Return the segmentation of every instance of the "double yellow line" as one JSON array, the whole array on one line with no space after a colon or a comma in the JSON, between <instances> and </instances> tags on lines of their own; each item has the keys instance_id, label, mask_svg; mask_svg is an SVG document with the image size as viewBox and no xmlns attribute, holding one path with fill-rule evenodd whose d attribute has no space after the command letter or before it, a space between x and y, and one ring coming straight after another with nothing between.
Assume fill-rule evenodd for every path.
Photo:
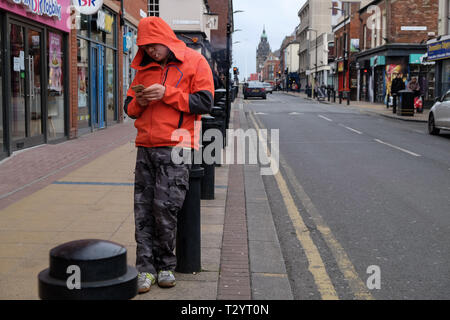
<instances>
[{"instance_id":1,"label":"double yellow line","mask_svg":"<svg viewBox=\"0 0 450 320\"><path fill-rule=\"evenodd\" d=\"M327 300L339 300L338 295L327 271L319 251L312 238L309 230L304 222L302 217L285 180L282 175L280 169L274 176L281 194L289 216L296 232L296 235L303 248L309 264L308 268L312 275L322 299ZM365 285L358 275L348 256L343 248L333 235L330 229L323 220L318 211L313 204L311 200L295 177L292 171L280 153L279 157L280 165L286 172L288 179L307 212L313 220L318 230L327 244L335 259L340 270L343 274L349 285L356 299L369 300L374 299ZM262 134L260 130L263 126L259 120L250 112L249 114L254 126L258 130L258 135ZM260 140L268 138L260 136ZM268 150L266 150L269 157L271 156Z\"/></svg>"}]
</instances>

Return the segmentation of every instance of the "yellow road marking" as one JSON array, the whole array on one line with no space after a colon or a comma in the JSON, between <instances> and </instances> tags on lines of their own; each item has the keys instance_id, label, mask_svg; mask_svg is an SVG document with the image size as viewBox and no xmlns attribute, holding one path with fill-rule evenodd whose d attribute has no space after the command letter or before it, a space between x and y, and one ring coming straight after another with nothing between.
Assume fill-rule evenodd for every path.
<instances>
[{"instance_id":1,"label":"yellow road marking","mask_svg":"<svg viewBox=\"0 0 450 320\"><path fill-rule=\"evenodd\" d=\"M280 167L284 168L286 175L296 194L313 220L318 230L321 234L327 244L335 259L341 272L342 272L356 298L359 299L370 300L374 299L363 282L359 277L354 267L344 249L334 236L331 230L323 220L323 219L309 197L304 190L298 181L293 171L280 153L279 155ZM284 180L281 182L283 190L285 188L287 189L284 191L288 193L288 202L292 197ZM256 128L259 128L258 122L263 127L251 112L250 115L254 123ZM294 201L290 206L294 206L301 221L302 222L300 215ZM318 252L317 248L312 242L312 245ZM277 175L275 177L278 183ZM277 173L281 176L280 172Z\"/></svg>"},{"instance_id":2,"label":"yellow road marking","mask_svg":"<svg viewBox=\"0 0 450 320\"><path fill-rule=\"evenodd\" d=\"M275 178L277 183L290 218L295 229L298 240L300 241L307 257L309 266L308 268L311 273L312 274L318 290L323 300L339 300L338 296L332 283L319 252L312 239L309 230L306 226L296 206L292 196L283 177L282 176L279 170L275 176ZM252 113L249 113L252 120L255 126L258 130L258 134L260 134L258 125Z\"/></svg>"}]
</instances>

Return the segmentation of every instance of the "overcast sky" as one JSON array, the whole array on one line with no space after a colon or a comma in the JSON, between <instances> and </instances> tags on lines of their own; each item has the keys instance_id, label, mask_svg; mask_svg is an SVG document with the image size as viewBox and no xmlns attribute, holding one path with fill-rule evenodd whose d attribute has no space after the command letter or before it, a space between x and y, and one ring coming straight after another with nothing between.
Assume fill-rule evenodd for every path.
<instances>
[{"instance_id":1,"label":"overcast sky","mask_svg":"<svg viewBox=\"0 0 450 320\"><path fill-rule=\"evenodd\" d=\"M233 42L239 41L240 43L233 44L233 66L238 66L240 73L239 78L248 77L250 73L256 73L256 50L260 40L264 24L272 52L278 50L284 38L294 32L295 28L299 23L299 19L297 13L306 0L233 0L234 11L239 10L246 11L234 14L235 29L242 29L233 34Z\"/></svg>"}]
</instances>

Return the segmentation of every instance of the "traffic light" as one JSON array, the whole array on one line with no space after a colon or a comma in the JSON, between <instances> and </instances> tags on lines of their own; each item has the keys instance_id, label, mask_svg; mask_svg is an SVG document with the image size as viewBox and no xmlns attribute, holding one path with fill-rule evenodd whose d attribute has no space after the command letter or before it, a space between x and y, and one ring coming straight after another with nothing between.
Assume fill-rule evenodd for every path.
<instances>
[{"instance_id":1,"label":"traffic light","mask_svg":"<svg viewBox=\"0 0 450 320\"><path fill-rule=\"evenodd\" d=\"M233 74L236 75L238 74L238 69L239 68L235 67L233 69Z\"/></svg>"}]
</instances>

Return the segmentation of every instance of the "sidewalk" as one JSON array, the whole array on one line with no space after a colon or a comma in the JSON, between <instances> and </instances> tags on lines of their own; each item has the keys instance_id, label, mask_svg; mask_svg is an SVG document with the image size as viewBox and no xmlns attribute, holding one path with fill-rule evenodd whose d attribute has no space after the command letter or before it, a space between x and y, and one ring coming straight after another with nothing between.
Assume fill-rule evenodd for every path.
<instances>
[{"instance_id":1,"label":"sidewalk","mask_svg":"<svg viewBox=\"0 0 450 320\"><path fill-rule=\"evenodd\" d=\"M44 145L19 152L0 163L0 299L38 299L38 273L49 267L49 250L63 243L83 239L98 239L114 241L127 247L128 264L134 266L136 245L134 235L133 190L136 149L134 145L135 129L132 121L124 123L56 145ZM201 200L201 242L202 272L195 274L176 274L177 286L172 289L163 289L155 285L149 293L136 296L135 300L185 300L292 299L283 259L261 177L257 172L258 168L244 165L223 165L215 170L215 200ZM242 104L233 104L229 128L246 126Z\"/></svg>"},{"instance_id":2,"label":"sidewalk","mask_svg":"<svg viewBox=\"0 0 450 320\"><path fill-rule=\"evenodd\" d=\"M0 174L2 182L7 181L1 188L3 197L0 201L2 207L10 205L0 211L0 299L38 299L37 275L41 271L49 267L49 250L65 242L82 239L98 239L114 241L127 247L128 264L135 266L135 253L133 200L134 170L136 151L134 144L135 129L132 123L125 123L97 133L58 145L45 145L38 148L27 150L0 164ZM202 272L197 275L177 275L177 287L172 290L163 290L155 286L149 294L139 295L134 299L216 299L222 241L222 234L228 179L228 166L223 166L216 169L216 199L211 201L202 201L201 216L202 220ZM102 154L98 152L99 144L110 145L110 150ZM40 173L44 177L50 174L56 173L40 181L36 174L44 168L48 168L47 172ZM74 170L72 162L80 163L84 160L88 162ZM22 189L6 197L4 195L21 188ZM49 159L45 166L41 158ZM22 170L26 165L31 170ZM121 135L122 140L115 140Z\"/></svg>"},{"instance_id":3,"label":"sidewalk","mask_svg":"<svg viewBox=\"0 0 450 320\"><path fill-rule=\"evenodd\" d=\"M377 103L373 103L362 101L350 101L349 107L346 100L342 100L342 104L338 104L338 98L334 104L331 98L329 103L327 99L323 101L319 101L322 103L354 108L358 109L362 112L364 112L381 115L386 117L404 121L423 122L428 122L429 109L424 109L422 113L415 113L413 117L407 116L400 116L392 112L392 106L387 110L386 105ZM307 97L307 95L303 93L292 92L288 92L287 94L300 97L307 100L316 101L316 100Z\"/></svg>"}]
</instances>

